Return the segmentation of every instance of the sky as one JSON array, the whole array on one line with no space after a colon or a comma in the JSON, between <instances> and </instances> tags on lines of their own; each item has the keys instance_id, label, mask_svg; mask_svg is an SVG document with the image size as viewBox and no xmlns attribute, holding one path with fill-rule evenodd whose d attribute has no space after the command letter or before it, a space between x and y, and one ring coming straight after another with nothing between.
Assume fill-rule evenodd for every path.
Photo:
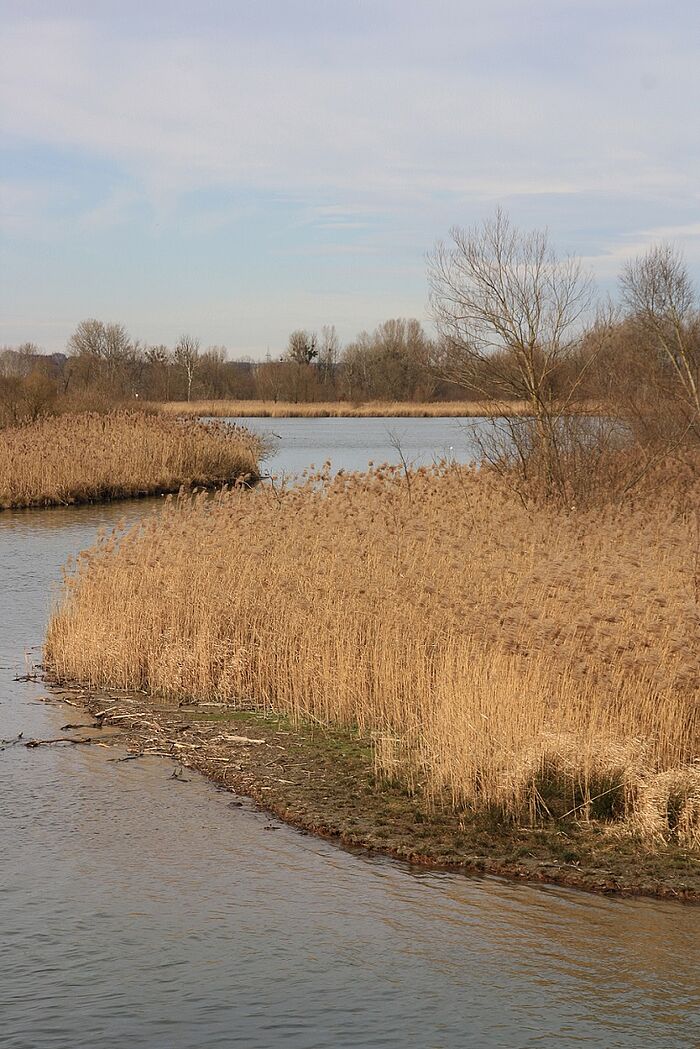
<instances>
[{"instance_id":1,"label":"sky","mask_svg":"<svg viewBox=\"0 0 700 1049\"><path fill-rule=\"evenodd\" d=\"M79 320L90 317L123 323L142 342L173 344L183 332L229 348L229 357L279 355L291 329L335 324L343 341L389 317L414 316L429 324L425 254L455 226L472 227L501 207L524 229L547 227L556 250L581 256L603 294L613 291L622 264L659 240L672 240L683 250L693 277L700 282L700 5L694 0L477 0L118 0L0 0L0 346L33 340L48 352L61 351Z\"/></svg>"}]
</instances>

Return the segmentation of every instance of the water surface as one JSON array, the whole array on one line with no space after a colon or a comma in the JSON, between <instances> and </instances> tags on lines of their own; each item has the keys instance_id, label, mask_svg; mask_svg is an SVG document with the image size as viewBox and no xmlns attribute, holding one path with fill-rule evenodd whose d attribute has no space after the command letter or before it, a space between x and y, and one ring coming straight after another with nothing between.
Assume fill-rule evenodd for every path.
<instances>
[{"instance_id":1,"label":"water surface","mask_svg":"<svg viewBox=\"0 0 700 1049\"><path fill-rule=\"evenodd\" d=\"M475 436L491 426L491 420L467 418L331 418L325 419L303 418L269 418L232 419L226 421L238 423L265 437L271 452L264 465L268 471L277 475L296 475L313 465L319 469L326 460L331 461L334 470L366 470L370 461L377 465L385 462L400 464L402 454L406 462L416 466L429 465L443 459L460 462L470 462L478 459L479 451Z\"/></svg>"}]
</instances>

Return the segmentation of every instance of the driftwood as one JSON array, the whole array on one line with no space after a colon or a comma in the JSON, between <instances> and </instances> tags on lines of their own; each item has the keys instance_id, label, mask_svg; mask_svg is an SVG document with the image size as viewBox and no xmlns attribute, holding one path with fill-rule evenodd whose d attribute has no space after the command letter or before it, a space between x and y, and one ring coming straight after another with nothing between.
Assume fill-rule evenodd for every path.
<instances>
[{"instance_id":1,"label":"driftwood","mask_svg":"<svg viewBox=\"0 0 700 1049\"><path fill-rule=\"evenodd\" d=\"M85 737L80 738L70 737L60 737L51 739L32 739L28 740L23 744L28 748L33 748L55 744L73 744L77 745L84 744L92 744L106 746L108 744L101 743L93 738Z\"/></svg>"},{"instance_id":2,"label":"driftwood","mask_svg":"<svg viewBox=\"0 0 700 1049\"><path fill-rule=\"evenodd\" d=\"M268 742L264 739L256 739L244 736L236 735L221 735L214 737L214 741L221 740L227 742L233 742L247 744L265 745Z\"/></svg>"},{"instance_id":3,"label":"driftwood","mask_svg":"<svg viewBox=\"0 0 700 1049\"><path fill-rule=\"evenodd\" d=\"M52 695L50 696L43 696L37 697L36 701L47 704L60 705L64 704L73 707L78 707L82 705L78 703L66 698L62 695Z\"/></svg>"}]
</instances>

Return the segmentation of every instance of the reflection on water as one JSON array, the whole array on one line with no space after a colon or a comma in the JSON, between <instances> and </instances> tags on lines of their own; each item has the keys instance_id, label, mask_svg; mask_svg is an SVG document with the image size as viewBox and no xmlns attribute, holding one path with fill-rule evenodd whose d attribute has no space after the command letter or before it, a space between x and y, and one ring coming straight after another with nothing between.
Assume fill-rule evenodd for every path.
<instances>
[{"instance_id":1,"label":"reflection on water","mask_svg":"<svg viewBox=\"0 0 700 1049\"><path fill-rule=\"evenodd\" d=\"M270 820L248 806L229 809L230 796L193 776L188 784L170 780L171 766L156 759L118 764L111 750L10 747L0 753L0 929L0 1019L3 1049L137 1049L366 1047L691 1047L700 1044L695 977L700 911L672 904L599 898L568 891L409 870L391 862L353 855L284 827L269 831ZM98 527L137 518L159 504L151 501L117 506L0 515L0 737L55 735L77 712L40 704L41 686L12 681L24 668L24 652L40 644L52 586L66 557L92 542ZM325 434L325 452L335 459L332 442L339 420L312 420Z\"/></svg>"}]
</instances>

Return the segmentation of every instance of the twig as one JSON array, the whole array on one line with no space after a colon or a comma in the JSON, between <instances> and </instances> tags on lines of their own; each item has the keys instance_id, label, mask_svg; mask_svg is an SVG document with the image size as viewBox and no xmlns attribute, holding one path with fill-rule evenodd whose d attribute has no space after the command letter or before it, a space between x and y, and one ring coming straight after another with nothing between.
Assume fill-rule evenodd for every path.
<instances>
[{"instance_id":1,"label":"twig","mask_svg":"<svg viewBox=\"0 0 700 1049\"><path fill-rule=\"evenodd\" d=\"M624 784L620 783L581 803L557 818L561 820L573 814L577 811L588 806L601 798L622 788Z\"/></svg>"}]
</instances>

